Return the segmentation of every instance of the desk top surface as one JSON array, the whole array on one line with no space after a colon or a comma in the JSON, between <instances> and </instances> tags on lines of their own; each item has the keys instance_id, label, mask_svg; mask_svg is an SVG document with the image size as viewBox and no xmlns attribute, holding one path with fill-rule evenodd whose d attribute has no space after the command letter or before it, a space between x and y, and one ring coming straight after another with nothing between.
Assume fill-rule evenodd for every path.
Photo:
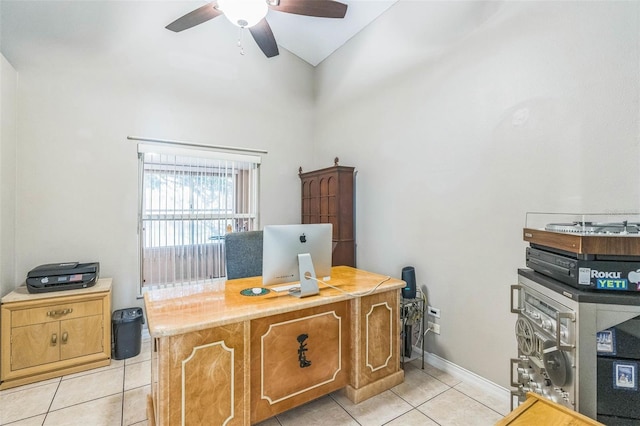
<instances>
[{"instance_id":1,"label":"desk top surface","mask_svg":"<svg viewBox=\"0 0 640 426\"><path fill-rule=\"evenodd\" d=\"M402 288L406 284L398 279L345 266L333 267L331 278L328 283L343 290L334 289L319 283L320 294L303 298L292 297L286 292L277 293L273 291L261 296L244 296L239 293L246 288L262 287L261 276L224 281L208 284L200 284L163 289L151 290L145 294L144 299L149 330L152 337L161 337L181 334L193 331L294 311Z\"/></svg>"}]
</instances>

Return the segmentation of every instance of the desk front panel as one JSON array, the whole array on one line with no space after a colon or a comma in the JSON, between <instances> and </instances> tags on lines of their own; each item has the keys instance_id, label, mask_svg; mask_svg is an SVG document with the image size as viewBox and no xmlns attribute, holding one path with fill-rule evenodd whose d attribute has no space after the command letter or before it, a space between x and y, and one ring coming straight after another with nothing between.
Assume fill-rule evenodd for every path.
<instances>
[{"instance_id":1,"label":"desk front panel","mask_svg":"<svg viewBox=\"0 0 640 426\"><path fill-rule=\"evenodd\" d=\"M353 326L358 339L354 339L352 351L352 361L354 365L351 372L351 385L357 389L373 383L399 371L400 367L399 348L399 298L398 291L387 291L389 292L375 294L354 300L352 306L352 316L356 319Z\"/></svg>"},{"instance_id":2,"label":"desk front panel","mask_svg":"<svg viewBox=\"0 0 640 426\"><path fill-rule=\"evenodd\" d=\"M255 320L251 321L251 422L255 423L345 386L348 382L350 330L348 303L346 301Z\"/></svg>"},{"instance_id":3,"label":"desk front panel","mask_svg":"<svg viewBox=\"0 0 640 426\"><path fill-rule=\"evenodd\" d=\"M152 376L155 410L155 422L159 425L198 425L211 424L240 425L247 424L245 405L247 401L245 397L244 373L245 369L245 353L244 323L239 323L160 339L156 342L157 358L154 362Z\"/></svg>"}]
</instances>

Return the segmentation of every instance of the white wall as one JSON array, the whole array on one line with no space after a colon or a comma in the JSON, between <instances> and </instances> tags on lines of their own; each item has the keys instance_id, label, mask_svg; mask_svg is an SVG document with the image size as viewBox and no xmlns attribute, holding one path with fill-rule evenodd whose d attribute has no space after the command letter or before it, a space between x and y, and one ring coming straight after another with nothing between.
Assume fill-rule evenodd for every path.
<instances>
[{"instance_id":1,"label":"white wall","mask_svg":"<svg viewBox=\"0 0 640 426\"><path fill-rule=\"evenodd\" d=\"M16 191L16 147L17 143L16 122L17 82L17 73L4 56L0 55L0 298L14 289L15 261L15 221Z\"/></svg>"},{"instance_id":2,"label":"white wall","mask_svg":"<svg viewBox=\"0 0 640 426\"><path fill-rule=\"evenodd\" d=\"M640 211L639 149L639 2L423 2L402 0L317 68L317 113L314 158L338 155L342 164L357 166L357 225L358 267L399 277L402 266L415 265L418 282L427 289L430 304L441 309L441 335L427 338L428 351L508 388L509 358L517 355L513 327L516 315L509 313L509 286L516 283L516 268L524 266L525 244L521 237L527 211L563 212Z\"/></svg>"},{"instance_id":3,"label":"white wall","mask_svg":"<svg viewBox=\"0 0 640 426\"><path fill-rule=\"evenodd\" d=\"M229 36L228 51L211 50L206 37L196 32L179 38L157 22L170 22L166 16L156 21L147 13L150 22L132 20L129 16L140 16L140 8L149 10L147 2L116 2L110 16L99 21L103 2L69 2L65 7L83 8L69 14L67 25L82 25L84 30L78 37L92 38L91 25L106 25L112 17L118 33L99 50L72 49L52 35L31 45L10 51L19 63L18 106L17 244L16 285L22 282L31 268L44 263L67 261L100 261L101 276L114 278L113 307L117 309L142 304L136 297L138 282L136 219L137 211L137 166L136 143L125 139L129 135L265 149L262 167L262 224L299 222L300 209L298 168L301 159L310 157L312 130L312 67L285 51L272 60L266 59L253 43L245 45L246 56L240 56L235 45L236 31L231 25L203 28L204 32L220 27ZM46 14L47 7L62 7L44 2L28 14ZM43 16L31 17L24 22L38 22Z\"/></svg>"}]
</instances>

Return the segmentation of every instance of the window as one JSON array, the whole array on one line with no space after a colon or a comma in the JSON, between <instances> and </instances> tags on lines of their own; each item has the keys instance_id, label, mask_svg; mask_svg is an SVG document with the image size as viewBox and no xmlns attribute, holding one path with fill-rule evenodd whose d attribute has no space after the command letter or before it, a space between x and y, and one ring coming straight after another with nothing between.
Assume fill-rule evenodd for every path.
<instances>
[{"instance_id":1,"label":"window","mask_svg":"<svg viewBox=\"0 0 640 426\"><path fill-rule=\"evenodd\" d=\"M147 144L139 144L139 199L140 289L141 293L150 287L197 283L225 276L224 237L226 233L258 229L258 189L260 157L170 146Z\"/></svg>"}]
</instances>

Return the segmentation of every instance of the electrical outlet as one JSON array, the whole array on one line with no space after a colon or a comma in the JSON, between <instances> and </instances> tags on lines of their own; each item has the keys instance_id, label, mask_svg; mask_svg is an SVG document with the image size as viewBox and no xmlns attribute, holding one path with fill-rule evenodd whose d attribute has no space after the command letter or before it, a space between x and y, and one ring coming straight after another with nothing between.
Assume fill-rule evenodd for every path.
<instances>
[{"instance_id":1,"label":"electrical outlet","mask_svg":"<svg viewBox=\"0 0 640 426\"><path fill-rule=\"evenodd\" d=\"M432 331L434 333L439 335L440 333L440 325L436 323L428 321L428 329L429 327Z\"/></svg>"},{"instance_id":2,"label":"electrical outlet","mask_svg":"<svg viewBox=\"0 0 640 426\"><path fill-rule=\"evenodd\" d=\"M428 315L430 315L436 318L440 318L440 310L441 309L430 306L428 306L427 311Z\"/></svg>"}]
</instances>

